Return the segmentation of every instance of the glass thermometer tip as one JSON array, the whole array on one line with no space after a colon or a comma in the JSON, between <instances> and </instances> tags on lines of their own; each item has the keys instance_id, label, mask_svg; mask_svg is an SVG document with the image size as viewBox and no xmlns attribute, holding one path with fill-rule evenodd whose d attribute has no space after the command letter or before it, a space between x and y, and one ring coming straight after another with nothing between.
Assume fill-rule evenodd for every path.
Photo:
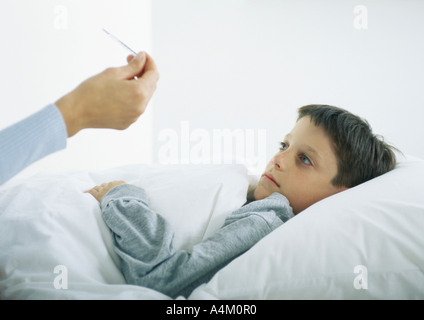
<instances>
[{"instance_id":1,"label":"glass thermometer tip","mask_svg":"<svg viewBox=\"0 0 424 320\"><path fill-rule=\"evenodd\" d=\"M102 30L108 35L124 47L135 55L138 54L133 50L120 40L112 34L105 29L103 28Z\"/></svg>"}]
</instances>

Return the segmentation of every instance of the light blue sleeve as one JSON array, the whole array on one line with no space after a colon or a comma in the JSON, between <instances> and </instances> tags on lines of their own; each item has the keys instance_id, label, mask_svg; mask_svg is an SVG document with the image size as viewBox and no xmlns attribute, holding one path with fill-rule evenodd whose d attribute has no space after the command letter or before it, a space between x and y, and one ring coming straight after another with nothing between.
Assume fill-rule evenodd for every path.
<instances>
[{"instance_id":1,"label":"light blue sleeve","mask_svg":"<svg viewBox=\"0 0 424 320\"><path fill-rule=\"evenodd\" d=\"M36 113L17 123L0 131L0 185L4 183L34 162L52 153L65 148L67 143L67 132L64 120L60 112L54 104L50 104Z\"/></svg>"}]
</instances>

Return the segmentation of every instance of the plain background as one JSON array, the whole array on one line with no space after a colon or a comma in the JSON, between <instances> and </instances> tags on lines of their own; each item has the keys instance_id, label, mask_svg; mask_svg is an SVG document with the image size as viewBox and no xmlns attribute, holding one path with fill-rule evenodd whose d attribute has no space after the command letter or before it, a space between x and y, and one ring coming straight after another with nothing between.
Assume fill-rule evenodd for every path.
<instances>
[{"instance_id":1,"label":"plain background","mask_svg":"<svg viewBox=\"0 0 424 320\"><path fill-rule=\"evenodd\" d=\"M6 127L57 100L87 78L110 66L125 65L128 52L102 33L101 28L106 28L136 50L146 50L154 57L161 75L157 90L147 112L136 124L126 131L96 129L83 131L69 140L67 149L41 160L24 171L20 177L41 171L98 170L133 163L149 163L166 162L160 155L170 141L165 134L175 132L178 154L169 155L173 163L185 162L183 148L199 151L199 141L203 142L200 149L203 153L207 138L213 139L213 131L228 130L245 134L245 143L255 150L266 153L259 158L268 160L278 149L278 143L293 127L298 107L312 103L329 104L345 108L369 121L374 131L405 153L424 158L424 150L420 142L424 134L423 59L424 1L384 0L363 1L313 0L119 0L67 0L57 1L3 0L0 5L1 69L1 105L0 128ZM367 29L357 28L358 16L358 6L366 9ZM263 169L261 160L250 168L259 173ZM258 136L260 132L266 132L266 147ZM209 158L224 158L211 152ZM203 133L203 141L195 133ZM238 153L237 141L233 152Z\"/></svg>"},{"instance_id":2,"label":"plain background","mask_svg":"<svg viewBox=\"0 0 424 320\"><path fill-rule=\"evenodd\" d=\"M41 1L21 0L3 0L0 5L0 34L2 50L0 54L1 81L0 86L2 100L1 105L0 128L13 123L54 102L77 86L83 81L107 68L126 65L126 57L131 53L123 48L101 30L105 28L137 51L143 50L151 52L151 1L129 0L63 0L45 0ZM24 177L40 172L58 172L72 170L99 170L137 162L148 163L152 161L152 124L150 110L133 126L125 131L102 129L85 130L68 140L67 149L49 156L31 166L22 172L18 177Z\"/></svg>"}]
</instances>

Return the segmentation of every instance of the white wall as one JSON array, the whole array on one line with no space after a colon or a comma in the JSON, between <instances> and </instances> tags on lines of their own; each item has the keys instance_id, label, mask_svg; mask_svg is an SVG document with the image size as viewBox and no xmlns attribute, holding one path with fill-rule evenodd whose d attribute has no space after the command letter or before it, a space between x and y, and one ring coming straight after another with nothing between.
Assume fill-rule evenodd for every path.
<instances>
[{"instance_id":1,"label":"white wall","mask_svg":"<svg viewBox=\"0 0 424 320\"><path fill-rule=\"evenodd\" d=\"M87 78L102 71L108 67L126 65L126 57L130 53L103 33L102 28L106 28L120 38L136 51L142 50L151 51L151 7L150 0L45 0L41 1L23 0L3 0L0 4L0 37L1 41L0 64L1 75L0 79L1 105L0 128L6 127L57 100ZM121 131L99 129L83 131L68 141L68 146L65 150L52 155L29 167L20 176L28 175L41 171L54 171L107 168L135 162L150 162L152 158L151 110L144 117L127 131Z\"/></svg>"},{"instance_id":2,"label":"white wall","mask_svg":"<svg viewBox=\"0 0 424 320\"><path fill-rule=\"evenodd\" d=\"M385 0L361 1L343 0L119 0L42 0L3 0L0 5L0 35L2 50L0 54L1 82L0 128L13 123L59 98L88 77L108 67L124 64L127 52L103 34L101 28L108 28L135 49L151 52L159 68L161 78L148 112L131 129L121 132L110 130L87 130L70 139L66 150L50 156L25 170L23 175L45 170L100 169L136 162L185 163L222 163L234 161L232 153L252 159L251 168L259 173L278 147L278 143L294 124L297 107L311 103L331 104L346 108L369 120L374 130L406 153L424 158L424 150L419 142L424 135L424 97L422 93L422 77L424 71L422 31L424 27L424 1ZM367 10L367 29L357 28L364 25L363 12L355 12L355 8ZM65 25L63 29L63 8L66 14ZM232 139L233 145L224 145Z\"/></svg>"},{"instance_id":3,"label":"white wall","mask_svg":"<svg viewBox=\"0 0 424 320\"><path fill-rule=\"evenodd\" d=\"M421 36L424 26L424 1L384 0L362 1L340 0L214 0L154 0L153 5L153 50L162 75L155 100L154 144L156 161L183 162L188 149L195 155L202 152L202 135L194 134L193 130L202 130L207 139L213 140L213 130L253 130L254 136L249 143L258 149L262 140L258 143L259 130L266 130L266 161L277 151L278 143L294 124L297 107L312 103L330 104L345 108L367 119L375 131L406 153L424 158L424 149L419 142L424 136L424 101L422 76L424 72L424 43ZM180 153L171 150L172 130L179 135ZM262 170L261 164L257 163L257 172Z\"/></svg>"}]
</instances>

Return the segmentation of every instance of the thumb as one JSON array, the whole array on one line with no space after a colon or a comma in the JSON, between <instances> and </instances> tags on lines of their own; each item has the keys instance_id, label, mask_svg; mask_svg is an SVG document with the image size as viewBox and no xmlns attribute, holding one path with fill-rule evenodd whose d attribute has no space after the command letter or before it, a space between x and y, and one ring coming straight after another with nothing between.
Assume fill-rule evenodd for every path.
<instances>
[{"instance_id":1,"label":"thumb","mask_svg":"<svg viewBox=\"0 0 424 320\"><path fill-rule=\"evenodd\" d=\"M122 74L122 78L125 79L129 80L141 74L145 66L146 62L146 55L144 52L140 52L135 56L131 59L127 59L128 63L128 65L121 67Z\"/></svg>"}]
</instances>

